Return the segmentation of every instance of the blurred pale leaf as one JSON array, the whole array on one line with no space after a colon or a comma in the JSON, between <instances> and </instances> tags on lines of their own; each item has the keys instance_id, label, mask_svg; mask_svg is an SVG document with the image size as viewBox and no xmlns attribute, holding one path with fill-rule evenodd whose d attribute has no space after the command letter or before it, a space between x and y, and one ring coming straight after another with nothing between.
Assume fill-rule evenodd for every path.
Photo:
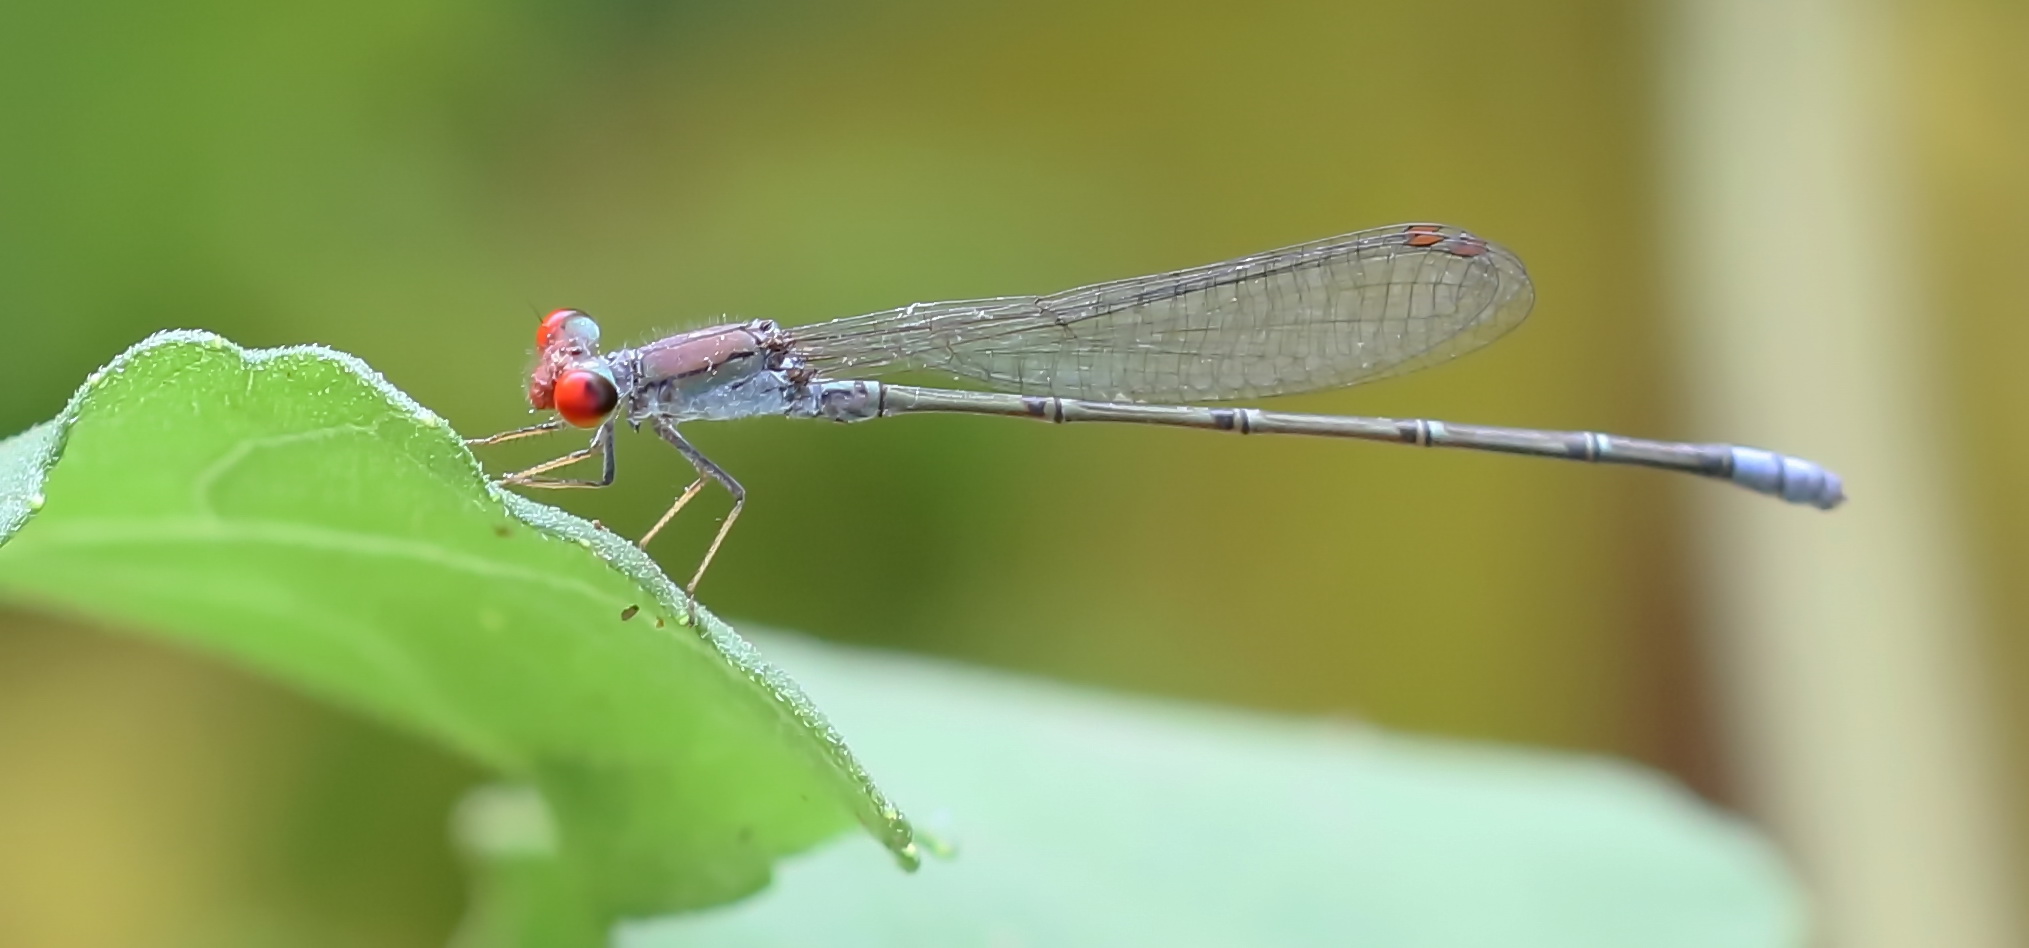
<instances>
[{"instance_id":1,"label":"blurred pale leaf","mask_svg":"<svg viewBox=\"0 0 2029 948\"><path fill-rule=\"evenodd\" d=\"M765 886L772 862L860 822L910 862L909 829L794 685L759 661L747 644L707 615L702 630L685 625L682 595L631 544L557 511L492 488L451 429L352 358L316 348L246 351L205 333L168 333L138 345L89 380L58 419L0 444L0 596L154 634L228 659L447 746L500 773L504 784L473 795L456 824L483 882L464 935L467 944L597 944L611 921L723 903Z\"/></svg>"},{"instance_id":2,"label":"blurred pale leaf","mask_svg":"<svg viewBox=\"0 0 2029 948\"><path fill-rule=\"evenodd\" d=\"M628 927L624 948L833 946L1043 948L1360 946L1364 948L1796 948L1806 943L1803 903L1773 850L1751 830L1654 773L1610 760L1403 737L1349 722L1307 721L1134 700L942 663L769 637L761 641L854 737L855 748L924 815L932 805L960 853L912 878L884 872L874 846L840 844L782 866L772 889L740 905Z\"/></svg>"}]
</instances>

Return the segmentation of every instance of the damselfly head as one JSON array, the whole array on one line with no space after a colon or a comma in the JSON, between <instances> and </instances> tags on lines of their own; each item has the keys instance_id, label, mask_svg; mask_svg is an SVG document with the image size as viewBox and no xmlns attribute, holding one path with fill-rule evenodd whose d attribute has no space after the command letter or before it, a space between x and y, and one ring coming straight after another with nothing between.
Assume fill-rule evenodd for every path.
<instances>
[{"instance_id":1,"label":"damselfly head","mask_svg":"<svg viewBox=\"0 0 2029 948\"><path fill-rule=\"evenodd\" d=\"M545 316L536 333L537 363L531 373L528 394L532 407L541 410L555 410L570 424L580 427L597 427L618 405L618 392L609 370L596 354L600 328L590 316L573 309L558 309Z\"/></svg>"}]
</instances>

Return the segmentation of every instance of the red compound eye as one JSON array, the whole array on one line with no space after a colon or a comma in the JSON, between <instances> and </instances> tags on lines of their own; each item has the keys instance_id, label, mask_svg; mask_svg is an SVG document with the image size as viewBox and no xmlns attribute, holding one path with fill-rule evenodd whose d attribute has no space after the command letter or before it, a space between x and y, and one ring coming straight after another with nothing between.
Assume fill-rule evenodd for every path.
<instances>
[{"instance_id":1,"label":"red compound eye","mask_svg":"<svg viewBox=\"0 0 2029 948\"><path fill-rule=\"evenodd\" d=\"M590 428L600 424L617 408L618 394L613 382L603 374L583 369L573 369L563 373L556 379L552 395L555 408L566 421L577 427Z\"/></svg>"},{"instance_id":2,"label":"red compound eye","mask_svg":"<svg viewBox=\"0 0 2029 948\"><path fill-rule=\"evenodd\" d=\"M558 309L548 314L540 324L536 336L537 352L546 352L561 339L572 338L589 347L597 343L599 333L597 325L588 315L573 309Z\"/></svg>"}]
</instances>

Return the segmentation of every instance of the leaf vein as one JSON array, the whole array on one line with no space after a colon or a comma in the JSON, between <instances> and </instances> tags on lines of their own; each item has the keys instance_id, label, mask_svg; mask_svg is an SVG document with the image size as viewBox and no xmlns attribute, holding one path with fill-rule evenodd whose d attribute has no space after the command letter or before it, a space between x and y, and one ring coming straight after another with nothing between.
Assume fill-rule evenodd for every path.
<instances>
[{"instance_id":1,"label":"leaf vein","mask_svg":"<svg viewBox=\"0 0 2029 948\"><path fill-rule=\"evenodd\" d=\"M429 544L376 535L280 521L232 520L215 517L178 517L141 521L110 521L74 522L35 533L36 543L81 547L98 547L148 543L244 543L292 546L313 550L410 560L491 579L510 579L573 594L603 603L617 602L620 598L589 583L540 571L450 551Z\"/></svg>"}]
</instances>

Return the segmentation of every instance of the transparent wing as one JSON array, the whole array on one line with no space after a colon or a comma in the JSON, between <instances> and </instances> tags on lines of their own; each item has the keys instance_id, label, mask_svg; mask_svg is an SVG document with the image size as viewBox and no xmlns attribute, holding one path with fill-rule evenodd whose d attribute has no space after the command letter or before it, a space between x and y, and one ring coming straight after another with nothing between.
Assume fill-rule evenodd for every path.
<instances>
[{"instance_id":1,"label":"transparent wing","mask_svg":"<svg viewBox=\"0 0 2029 948\"><path fill-rule=\"evenodd\" d=\"M1257 397L1334 388L1407 372L1478 348L1522 322L1533 303L1533 289L1520 259L1506 249L1449 226L1414 224L1373 229L1186 270L1097 284L1050 295L916 304L787 330L793 350L826 377L848 377L879 368L918 367L946 371L1008 392L1118 401L1199 401Z\"/></svg>"}]
</instances>

